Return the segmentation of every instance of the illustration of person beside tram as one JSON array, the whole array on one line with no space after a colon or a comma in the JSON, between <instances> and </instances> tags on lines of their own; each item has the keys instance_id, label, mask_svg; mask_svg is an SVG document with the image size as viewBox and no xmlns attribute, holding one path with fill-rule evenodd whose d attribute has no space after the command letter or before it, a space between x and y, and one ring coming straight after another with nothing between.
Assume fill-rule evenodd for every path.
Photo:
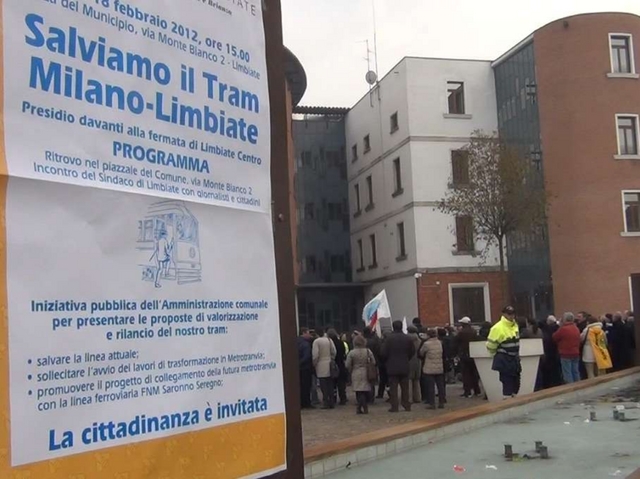
<instances>
[{"instance_id":1,"label":"illustration of person beside tram","mask_svg":"<svg viewBox=\"0 0 640 479\"><path fill-rule=\"evenodd\" d=\"M138 223L139 234L136 248L146 255L142 258L142 280L154 283L155 288L162 288L162 281L174 281L180 285L196 283L201 281L201 270L198 221L182 201L167 200L150 205L146 215Z\"/></svg>"},{"instance_id":2,"label":"illustration of person beside tram","mask_svg":"<svg viewBox=\"0 0 640 479\"><path fill-rule=\"evenodd\" d=\"M150 260L151 263L155 260L156 265L155 284L156 289L161 287L160 280L161 277L167 277L169 273L169 268L172 262L173 245L173 239L169 240L167 237L167 232L165 228L158 230L155 241L155 245L154 252Z\"/></svg>"}]
</instances>

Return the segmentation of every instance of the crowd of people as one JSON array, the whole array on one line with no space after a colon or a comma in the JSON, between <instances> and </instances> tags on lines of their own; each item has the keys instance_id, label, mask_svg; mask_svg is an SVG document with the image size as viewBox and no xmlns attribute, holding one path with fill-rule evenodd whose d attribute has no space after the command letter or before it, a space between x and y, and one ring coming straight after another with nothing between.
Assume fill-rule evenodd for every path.
<instances>
[{"instance_id":1,"label":"crowd of people","mask_svg":"<svg viewBox=\"0 0 640 479\"><path fill-rule=\"evenodd\" d=\"M493 357L493 368L499 375L505 399L519 393L521 371L519 355L520 339L537 338L542 340L544 348L536 381L536 390L544 389L595 377L610 371L618 371L633 366L635 357L635 326L633 313L629 311L595 317L586 312L564 313L559 321L554 315L541 322L517 318L514 308L506 306L498 323L474 324L470 317L463 317L455 327L425 329L420 319L416 317L408 328L400 321L392 322L392 330L383 334L381 338L369 328L340 335L334 329L313 331L302 327L298 342L302 408L330 409L348 404L347 386L355 393L357 414L368 414L370 405L376 400L386 399L390 406L389 412L410 411L413 405L423 403L430 409L445 408L447 401L446 385L461 379L464 397L484 397L477 369L469 350L470 342L486 341L486 347Z\"/></svg>"},{"instance_id":2,"label":"crowd of people","mask_svg":"<svg viewBox=\"0 0 640 479\"><path fill-rule=\"evenodd\" d=\"M633 312L629 311L603 315L596 317L583 311L575 314L568 312L559 320L554 316L549 316L546 321L534 326L530 324L521 330L520 337L539 337L543 339L544 355L541 359L537 385L538 389L552 387L598 376L609 371L620 371L634 366L636 345L635 336L635 321Z\"/></svg>"}]
</instances>

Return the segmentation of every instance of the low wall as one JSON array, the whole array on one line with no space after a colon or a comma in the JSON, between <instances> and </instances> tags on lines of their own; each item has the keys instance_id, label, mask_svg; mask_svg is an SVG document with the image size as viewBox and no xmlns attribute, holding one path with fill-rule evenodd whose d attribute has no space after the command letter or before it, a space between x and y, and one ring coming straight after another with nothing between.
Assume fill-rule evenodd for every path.
<instances>
[{"instance_id":1,"label":"low wall","mask_svg":"<svg viewBox=\"0 0 640 479\"><path fill-rule=\"evenodd\" d=\"M305 448L305 479L313 479L328 476L349 467L354 467L415 448L420 447L493 424L500 423L552 406L559 400L574 401L604 393L614 387L625 388L640 380L640 367L629 370L597 378L542 391L495 404L488 403L483 405L442 415L431 419L420 420L407 424L396 426L327 444Z\"/></svg>"}]
</instances>

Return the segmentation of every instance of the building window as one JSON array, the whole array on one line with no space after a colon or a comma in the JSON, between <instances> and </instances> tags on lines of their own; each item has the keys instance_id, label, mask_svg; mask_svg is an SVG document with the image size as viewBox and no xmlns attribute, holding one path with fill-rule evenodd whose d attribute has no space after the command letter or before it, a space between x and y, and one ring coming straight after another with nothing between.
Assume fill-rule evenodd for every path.
<instances>
[{"instance_id":1,"label":"building window","mask_svg":"<svg viewBox=\"0 0 640 479\"><path fill-rule=\"evenodd\" d=\"M393 170L395 190L392 196L397 196L403 193L402 179L401 168L400 158L393 159Z\"/></svg>"},{"instance_id":2,"label":"building window","mask_svg":"<svg viewBox=\"0 0 640 479\"><path fill-rule=\"evenodd\" d=\"M354 186L354 190L356 209L355 214L356 216L360 214L361 214L361 206L360 193L360 189L359 184L355 184Z\"/></svg>"},{"instance_id":3,"label":"building window","mask_svg":"<svg viewBox=\"0 0 640 479\"><path fill-rule=\"evenodd\" d=\"M331 264L331 271L334 273L344 273L345 269L345 259L343 255L332 255L330 260Z\"/></svg>"},{"instance_id":4,"label":"building window","mask_svg":"<svg viewBox=\"0 0 640 479\"><path fill-rule=\"evenodd\" d=\"M313 164L312 152L308 150L304 150L301 155L302 159L302 166L306 168L312 168Z\"/></svg>"},{"instance_id":5,"label":"building window","mask_svg":"<svg viewBox=\"0 0 640 479\"><path fill-rule=\"evenodd\" d=\"M612 73L621 74L630 74L635 73L634 70L632 46L632 39L631 35L610 35L611 59Z\"/></svg>"},{"instance_id":6,"label":"building window","mask_svg":"<svg viewBox=\"0 0 640 479\"><path fill-rule=\"evenodd\" d=\"M531 103L535 104L537 100L537 84L530 82L529 78L527 78L526 81L526 93L527 97L531 102Z\"/></svg>"},{"instance_id":7,"label":"building window","mask_svg":"<svg viewBox=\"0 0 640 479\"><path fill-rule=\"evenodd\" d=\"M352 161L355 162L358 158L358 149L357 144L352 146Z\"/></svg>"},{"instance_id":8,"label":"building window","mask_svg":"<svg viewBox=\"0 0 640 479\"><path fill-rule=\"evenodd\" d=\"M331 221L335 220L336 218L336 207L335 203L331 203L331 202L327 204L328 219Z\"/></svg>"},{"instance_id":9,"label":"building window","mask_svg":"<svg viewBox=\"0 0 640 479\"><path fill-rule=\"evenodd\" d=\"M619 155L623 156L634 155L638 155L638 115L630 116L618 115L616 118L617 122L618 140L619 145L618 150Z\"/></svg>"},{"instance_id":10,"label":"building window","mask_svg":"<svg viewBox=\"0 0 640 479\"><path fill-rule=\"evenodd\" d=\"M396 258L398 261L403 260L407 258L405 238L405 230L404 223L402 222L397 224L398 248L398 257Z\"/></svg>"},{"instance_id":11,"label":"building window","mask_svg":"<svg viewBox=\"0 0 640 479\"><path fill-rule=\"evenodd\" d=\"M360 239L358 240L357 240L358 268L357 272L363 271L364 269L364 260L363 243L361 239Z\"/></svg>"},{"instance_id":12,"label":"building window","mask_svg":"<svg viewBox=\"0 0 640 479\"><path fill-rule=\"evenodd\" d=\"M449 284L450 296L451 319L454 324L462 318L466 316L470 318L474 324L482 324L489 319L488 288L488 284L484 283L472 284Z\"/></svg>"},{"instance_id":13,"label":"building window","mask_svg":"<svg viewBox=\"0 0 640 479\"><path fill-rule=\"evenodd\" d=\"M461 216L456 218L456 229L457 251L460 252L473 252L475 249L474 241L473 220L470 216Z\"/></svg>"},{"instance_id":14,"label":"building window","mask_svg":"<svg viewBox=\"0 0 640 479\"><path fill-rule=\"evenodd\" d=\"M369 211L374 208L373 191L372 176L368 176L366 179L367 191L368 199L368 203L365 209L367 211Z\"/></svg>"},{"instance_id":15,"label":"building window","mask_svg":"<svg viewBox=\"0 0 640 479\"><path fill-rule=\"evenodd\" d=\"M390 116L390 132L392 133L398 130L399 128L398 117L398 113L396 112Z\"/></svg>"},{"instance_id":16,"label":"building window","mask_svg":"<svg viewBox=\"0 0 640 479\"><path fill-rule=\"evenodd\" d=\"M366 153L370 151L371 150L370 139L370 135L366 135L364 138L364 153Z\"/></svg>"},{"instance_id":17,"label":"building window","mask_svg":"<svg viewBox=\"0 0 640 479\"><path fill-rule=\"evenodd\" d=\"M315 206L313 202L311 202L305 204L304 215L304 219L309 220L313 220L315 217Z\"/></svg>"},{"instance_id":18,"label":"building window","mask_svg":"<svg viewBox=\"0 0 640 479\"><path fill-rule=\"evenodd\" d=\"M632 233L640 233L640 192L623 192L625 220L625 232Z\"/></svg>"},{"instance_id":19,"label":"building window","mask_svg":"<svg viewBox=\"0 0 640 479\"><path fill-rule=\"evenodd\" d=\"M451 152L452 174L452 182L455 187L469 185L469 153L465 150L455 150Z\"/></svg>"},{"instance_id":20,"label":"building window","mask_svg":"<svg viewBox=\"0 0 640 479\"><path fill-rule=\"evenodd\" d=\"M316 258L314 255L310 255L305 258L306 268L306 272L309 273L315 273L316 271Z\"/></svg>"},{"instance_id":21,"label":"building window","mask_svg":"<svg viewBox=\"0 0 640 479\"><path fill-rule=\"evenodd\" d=\"M369 266L370 269L376 268L378 264L377 263L377 251L376 238L375 234L373 234L369 236L369 237L371 253L371 262Z\"/></svg>"},{"instance_id":22,"label":"building window","mask_svg":"<svg viewBox=\"0 0 640 479\"><path fill-rule=\"evenodd\" d=\"M465 114L464 91L464 82L447 82L448 104L449 114Z\"/></svg>"}]
</instances>

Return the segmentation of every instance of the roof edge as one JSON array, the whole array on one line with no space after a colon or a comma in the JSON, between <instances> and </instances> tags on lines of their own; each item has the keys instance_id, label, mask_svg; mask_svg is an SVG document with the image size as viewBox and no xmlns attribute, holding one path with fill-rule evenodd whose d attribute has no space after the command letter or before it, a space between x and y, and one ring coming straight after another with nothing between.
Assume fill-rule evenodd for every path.
<instances>
[{"instance_id":1,"label":"roof edge","mask_svg":"<svg viewBox=\"0 0 640 479\"><path fill-rule=\"evenodd\" d=\"M346 107L338 107L316 106L309 106L302 105L294 107L293 111L294 114L314 115L319 116L345 116L349 112L350 108Z\"/></svg>"},{"instance_id":2,"label":"roof edge","mask_svg":"<svg viewBox=\"0 0 640 479\"><path fill-rule=\"evenodd\" d=\"M491 63L491 67L495 68L505 61L514 54L533 42L534 38L534 34L532 33L500 56L500 57Z\"/></svg>"},{"instance_id":3,"label":"roof edge","mask_svg":"<svg viewBox=\"0 0 640 479\"><path fill-rule=\"evenodd\" d=\"M568 21L575 18L587 16L604 15L622 15L635 17L640 20L640 16L634 13L629 12L611 11L605 11L603 12L590 12L580 13L559 18L548 22L536 29L524 39L501 55L494 61L492 63L492 67L494 68L498 66L511 56L534 40L535 34L553 24L564 21Z\"/></svg>"},{"instance_id":4,"label":"roof edge","mask_svg":"<svg viewBox=\"0 0 640 479\"><path fill-rule=\"evenodd\" d=\"M632 16L640 19L640 16L637 14L629 12L613 11L603 11L601 12L589 12L579 13L556 19L548 22L535 30L534 30L533 34L553 24L558 22L570 20L576 18L585 16L606 15L619 15Z\"/></svg>"},{"instance_id":5,"label":"roof edge","mask_svg":"<svg viewBox=\"0 0 640 479\"><path fill-rule=\"evenodd\" d=\"M349 109L350 110L356 107L361 102L373 91L380 86L381 83L397 68L404 62L408 60L421 60L457 62L474 62L491 63L491 60L458 58L436 57L412 56L403 56L393 67L389 69L385 75L378 80L376 84L372 86L370 90L361 96Z\"/></svg>"}]
</instances>

